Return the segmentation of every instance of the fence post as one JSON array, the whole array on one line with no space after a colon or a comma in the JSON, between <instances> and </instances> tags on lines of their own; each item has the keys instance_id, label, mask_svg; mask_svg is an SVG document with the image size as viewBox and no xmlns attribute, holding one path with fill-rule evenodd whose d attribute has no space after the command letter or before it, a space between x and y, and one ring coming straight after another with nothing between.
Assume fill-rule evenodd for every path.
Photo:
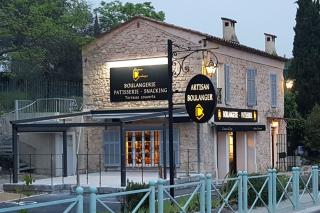
<instances>
[{"instance_id":1,"label":"fence post","mask_svg":"<svg viewBox=\"0 0 320 213\"><path fill-rule=\"evenodd\" d=\"M296 211L299 207L299 176L300 176L299 172L299 168L297 167L293 167L292 170L292 183L293 187L292 185L293 193L293 200L294 208Z\"/></svg>"},{"instance_id":2,"label":"fence post","mask_svg":"<svg viewBox=\"0 0 320 213\"><path fill-rule=\"evenodd\" d=\"M157 182L153 180L152 180L150 181L149 182L150 189L149 202L149 213L155 213L155 187Z\"/></svg>"},{"instance_id":3,"label":"fence post","mask_svg":"<svg viewBox=\"0 0 320 213\"><path fill-rule=\"evenodd\" d=\"M211 188L212 180L212 176L211 174L207 174L206 177L206 211L207 213L211 213L212 204L211 203Z\"/></svg>"},{"instance_id":4,"label":"fence post","mask_svg":"<svg viewBox=\"0 0 320 213\"><path fill-rule=\"evenodd\" d=\"M244 213L248 212L248 175L247 171L243 171L242 182L243 186L242 190L243 188L243 211Z\"/></svg>"},{"instance_id":5,"label":"fence post","mask_svg":"<svg viewBox=\"0 0 320 213\"><path fill-rule=\"evenodd\" d=\"M161 179L159 179L158 182L158 197L157 195L158 201L158 213L163 213L163 186L165 182L165 180Z\"/></svg>"},{"instance_id":6,"label":"fence post","mask_svg":"<svg viewBox=\"0 0 320 213\"><path fill-rule=\"evenodd\" d=\"M98 212L96 210L96 198L97 188L95 187L90 187L89 190L90 193L89 198L89 213L94 213Z\"/></svg>"},{"instance_id":7,"label":"fence post","mask_svg":"<svg viewBox=\"0 0 320 213\"><path fill-rule=\"evenodd\" d=\"M205 179L206 179L204 174L201 174L199 175L200 179L200 186L201 184L200 189L200 213L205 213L205 199L206 201L205 194Z\"/></svg>"},{"instance_id":8,"label":"fence post","mask_svg":"<svg viewBox=\"0 0 320 213\"><path fill-rule=\"evenodd\" d=\"M318 188L318 166L312 166L312 188L313 200L315 206L318 202L319 189Z\"/></svg>"},{"instance_id":9,"label":"fence post","mask_svg":"<svg viewBox=\"0 0 320 213\"><path fill-rule=\"evenodd\" d=\"M272 208L273 206L272 212L276 212L277 198L277 189L276 191L277 183L277 178L276 169L272 169L272 204L273 202Z\"/></svg>"},{"instance_id":10,"label":"fence post","mask_svg":"<svg viewBox=\"0 0 320 213\"><path fill-rule=\"evenodd\" d=\"M273 171L272 169L268 169L268 203L269 211L272 213L273 213Z\"/></svg>"},{"instance_id":11,"label":"fence post","mask_svg":"<svg viewBox=\"0 0 320 213\"><path fill-rule=\"evenodd\" d=\"M77 204L76 212L79 213L83 213L83 188L81 187L77 187L76 189L77 197L77 201L78 199Z\"/></svg>"},{"instance_id":12,"label":"fence post","mask_svg":"<svg viewBox=\"0 0 320 213\"><path fill-rule=\"evenodd\" d=\"M243 173L244 172L240 171L238 173L238 182L239 180L238 185L238 211L239 213L243 213Z\"/></svg>"}]
</instances>

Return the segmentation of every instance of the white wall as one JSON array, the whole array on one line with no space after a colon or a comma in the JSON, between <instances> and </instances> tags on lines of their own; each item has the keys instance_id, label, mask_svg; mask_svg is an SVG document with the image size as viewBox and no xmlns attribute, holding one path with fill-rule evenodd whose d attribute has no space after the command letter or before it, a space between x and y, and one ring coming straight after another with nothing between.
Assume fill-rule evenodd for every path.
<instances>
[{"instance_id":1,"label":"white wall","mask_svg":"<svg viewBox=\"0 0 320 213\"><path fill-rule=\"evenodd\" d=\"M256 132L247 132L247 141L248 145L247 147L248 163L247 162L248 173L250 173L257 172L256 157Z\"/></svg>"},{"instance_id":2,"label":"white wall","mask_svg":"<svg viewBox=\"0 0 320 213\"><path fill-rule=\"evenodd\" d=\"M218 132L218 139L217 143L218 151L218 178L220 179L225 177L225 176L229 171L229 161L228 154L229 150L227 133L225 132Z\"/></svg>"},{"instance_id":3,"label":"white wall","mask_svg":"<svg viewBox=\"0 0 320 213\"><path fill-rule=\"evenodd\" d=\"M237 161L237 170L240 171L246 171L247 169L247 137L246 132L237 132L236 135L236 143Z\"/></svg>"}]
</instances>

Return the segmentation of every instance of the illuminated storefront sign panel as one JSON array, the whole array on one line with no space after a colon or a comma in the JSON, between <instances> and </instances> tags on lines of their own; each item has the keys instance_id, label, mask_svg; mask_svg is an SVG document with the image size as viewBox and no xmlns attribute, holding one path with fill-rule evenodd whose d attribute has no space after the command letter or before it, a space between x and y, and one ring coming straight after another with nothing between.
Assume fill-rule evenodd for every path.
<instances>
[{"instance_id":1,"label":"illuminated storefront sign panel","mask_svg":"<svg viewBox=\"0 0 320 213\"><path fill-rule=\"evenodd\" d=\"M215 122L257 122L258 120L258 112L257 110L245 109L224 108L222 108L218 107L215 111Z\"/></svg>"},{"instance_id":2,"label":"illuminated storefront sign panel","mask_svg":"<svg viewBox=\"0 0 320 213\"><path fill-rule=\"evenodd\" d=\"M122 67L110 68L110 98L111 102L141 101L152 100L167 100L168 78L167 65L149 65L151 66Z\"/></svg>"}]
</instances>

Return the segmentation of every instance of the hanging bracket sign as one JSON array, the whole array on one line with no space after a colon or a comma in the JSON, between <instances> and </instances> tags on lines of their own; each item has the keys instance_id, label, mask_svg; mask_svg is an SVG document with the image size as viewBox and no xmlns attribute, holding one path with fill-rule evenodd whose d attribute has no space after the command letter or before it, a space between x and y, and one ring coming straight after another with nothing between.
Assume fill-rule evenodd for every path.
<instances>
[{"instance_id":1,"label":"hanging bracket sign","mask_svg":"<svg viewBox=\"0 0 320 213\"><path fill-rule=\"evenodd\" d=\"M191 79L188 84L186 89L185 96L185 105L187 112L192 120L197 123L202 123L206 122L210 120L214 113L217 101L217 98L214 87L210 79L204 75L198 74Z\"/></svg>"}]
</instances>

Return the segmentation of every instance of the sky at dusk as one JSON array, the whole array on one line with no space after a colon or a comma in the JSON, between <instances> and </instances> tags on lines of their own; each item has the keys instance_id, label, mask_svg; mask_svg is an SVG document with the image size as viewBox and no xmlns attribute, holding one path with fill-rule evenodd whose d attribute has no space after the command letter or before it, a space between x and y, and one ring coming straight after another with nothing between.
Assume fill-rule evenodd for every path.
<instances>
[{"instance_id":1,"label":"sky at dusk","mask_svg":"<svg viewBox=\"0 0 320 213\"><path fill-rule=\"evenodd\" d=\"M231 18L237 20L236 28L236 32L240 43L258 49L264 50L264 33L269 33L277 35L276 46L278 55L282 56L291 57L293 45L295 18L297 7L294 0L210 0L144 0L146 1L137 0L127 1L121 0L121 2L130 2L134 3L150 1L157 11L163 10L166 16L165 22L192 29L215 36L222 37L222 24L221 17ZM89 4L93 8L99 6L101 0L87 0Z\"/></svg>"}]
</instances>

